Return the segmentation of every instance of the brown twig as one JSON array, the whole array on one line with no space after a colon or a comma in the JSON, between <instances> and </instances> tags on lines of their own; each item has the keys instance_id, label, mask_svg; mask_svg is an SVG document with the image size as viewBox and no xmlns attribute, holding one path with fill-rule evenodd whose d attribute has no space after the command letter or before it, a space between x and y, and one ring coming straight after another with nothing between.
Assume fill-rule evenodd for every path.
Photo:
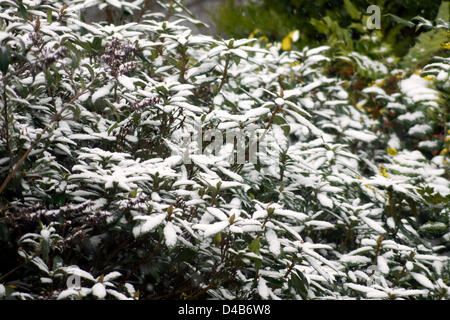
<instances>
[{"instance_id":1,"label":"brown twig","mask_svg":"<svg viewBox=\"0 0 450 320\"><path fill-rule=\"evenodd\" d=\"M53 123L60 119L63 112L83 94L88 90L88 89L95 81L94 79L85 89L79 92L57 113L53 117L48 125L43 129L41 133L37 138L31 145L25 153L20 159L12 170L5 179L0 187L0 194L2 193L14 175L26 159L31 151L35 148L45 134Z\"/></svg>"},{"instance_id":2,"label":"brown twig","mask_svg":"<svg viewBox=\"0 0 450 320\"><path fill-rule=\"evenodd\" d=\"M221 90L226 81L228 72L228 70L230 62L230 54L227 54L225 63L224 72L222 77L221 82L215 94L218 94Z\"/></svg>"},{"instance_id":3,"label":"brown twig","mask_svg":"<svg viewBox=\"0 0 450 320\"><path fill-rule=\"evenodd\" d=\"M287 271L284 276L285 279L286 277L286 280L289 274L290 274L293 269L295 265L295 258L293 255L291 263Z\"/></svg>"},{"instance_id":4,"label":"brown twig","mask_svg":"<svg viewBox=\"0 0 450 320\"><path fill-rule=\"evenodd\" d=\"M138 23L141 22L143 16L146 11L149 7L152 1L150 0L146 0L143 7L141 9L138 15L137 21Z\"/></svg>"},{"instance_id":5,"label":"brown twig","mask_svg":"<svg viewBox=\"0 0 450 320\"><path fill-rule=\"evenodd\" d=\"M8 113L7 104L6 85L6 81L4 77L3 80L3 95L4 115L4 120L5 134L6 144L9 158L9 162L10 170L13 166L13 158L10 145L9 132L9 124Z\"/></svg>"},{"instance_id":6,"label":"brown twig","mask_svg":"<svg viewBox=\"0 0 450 320\"><path fill-rule=\"evenodd\" d=\"M41 254L42 252L40 249L38 252L34 253L30 260L26 260L22 263L17 266L5 274L0 277L0 282L2 281L10 275L27 264L37 256Z\"/></svg>"}]
</instances>

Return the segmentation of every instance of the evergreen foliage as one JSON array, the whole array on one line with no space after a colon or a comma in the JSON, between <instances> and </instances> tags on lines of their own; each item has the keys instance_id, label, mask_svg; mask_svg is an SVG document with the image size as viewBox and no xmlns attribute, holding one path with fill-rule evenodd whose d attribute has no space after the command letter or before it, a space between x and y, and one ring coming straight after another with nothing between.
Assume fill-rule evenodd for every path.
<instances>
[{"instance_id":1,"label":"evergreen foliage","mask_svg":"<svg viewBox=\"0 0 450 320\"><path fill-rule=\"evenodd\" d=\"M446 299L450 298L450 214L449 152L450 143L449 94L450 62L446 45L419 70L401 69L352 50L339 52L328 46L309 46L283 51L280 43L254 39L218 39L193 33L182 21L198 22L177 1L159 2L168 14L142 11L145 1L21 1L0 1L0 92L1 98L0 185L0 299ZM190 136L200 129L224 132L233 127L265 134L272 148L260 153L257 163L229 161L240 142L225 143L215 150L210 138L203 136L201 144ZM82 22L79 11L92 4L102 8L116 8L143 16L140 21L113 24ZM250 150L250 142L245 139L243 149ZM80 286L69 286L78 279Z\"/></svg>"}]
</instances>

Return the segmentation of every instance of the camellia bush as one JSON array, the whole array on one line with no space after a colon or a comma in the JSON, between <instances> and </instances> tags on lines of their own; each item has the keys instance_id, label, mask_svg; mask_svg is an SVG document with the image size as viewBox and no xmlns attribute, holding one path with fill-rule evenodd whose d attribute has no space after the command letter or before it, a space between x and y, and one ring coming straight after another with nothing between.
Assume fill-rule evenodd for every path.
<instances>
[{"instance_id":1,"label":"camellia bush","mask_svg":"<svg viewBox=\"0 0 450 320\"><path fill-rule=\"evenodd\" d=\"M417 299L448 299L450 295L450 208L449 155L450 139L449 96L450 90L448 44L421 69L409 70L387 65L356 52L340 57L328 46L306 47L296 50L282 51L281 44L249 39L221 39L193 34L184 22L198 23L178 1L160 2L165 14L147 11L145 1L11 1L0 1L0 180L0 299ZM116 24L83 22L81 11L90 6L124 12L139 19L115 19ZM433 30L450 30L447 23L420 20ZM344 74L335 64L347 63L352 70Z\"/></svg>"}]
</instances>

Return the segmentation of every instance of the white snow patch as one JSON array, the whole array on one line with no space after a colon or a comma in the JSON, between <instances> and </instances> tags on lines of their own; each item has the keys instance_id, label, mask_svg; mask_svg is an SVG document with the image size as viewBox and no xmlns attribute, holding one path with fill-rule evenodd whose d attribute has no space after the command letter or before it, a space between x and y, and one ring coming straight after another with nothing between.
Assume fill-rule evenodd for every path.
<instances>
[{"instance_id":1,"label":"white snow patch","mask_svg":"<svg viewBox=\"0 0 450 320\"><path fill-rule=\"evenodd\" d=\"M228 220L215 223L211 224L198 224L193 226L192 228L195 229L203 230L204 232L204 237L207 237L212 236L220 232L226 228L229 224Z\"/></svg>"},{"instance_id":2,"label":"white snow patch","mask_svg":"<svg viewBox=\"0 0 450 320\"><path fill-rule=\"evenodd\" d=\"M278 256L280 253L280 242L277 236L275 231L271 229L268 229L266 233L266 240L268 241L269 245L269 251L273 253L274 255Z\"/></svg>"},{"instance_id":3,"label":"white snow patch","mask_svg":"<svg viewBox=\"0 0 450 320\"><path fill-rule=\"evenodd\" d=\"M162 223L165 218L167 214L163 212L163 214L152 215L148 216L138 216L133 219L138 220L142 220L146 221L144 223L133 228L133 233L135 237L137 237L142 234L148 232L152 230Z\"/></svg>"},{"instance_id":4,"label":"white snow patch","mask_svg":"<svg viewBox=\"0 0 450 320\"><path fill-rule=\"evenodd\" d=\"M432 282L425 276L422 274L411 272L410 274L418 283L427 288L430 289L434 290L434 286Z\"/></svg>"},{"instance_id":5,"label":"white snow patch","mask_svg":"<svg viewBox=\"0 0 450 320\"><path fill-rule=\"evenodd\" d=\"M109 94L110 93L113 86L113 84L111 83L97 90L92 96L92 102L95 103L95 101Z\"/></svg>"},{"instance_id":6,"label":"white snow patch","mask_svg":"<svg viewBox=\"0 0 450 320\"><path fill-rule=\"evenodd\" d=\"M384 274L388 274L389 272L389 267L386 260L383 256L378 256L377 259L377 265L380 272Z\"/></svg>"},{"instance_id":7,"label":"white snow patch","mask_svg":"<svg viewBox=\"0 0 450 320\"><path fill-rule=\"evenodd\" d=\"M92 288L92 294L96 297L103 300L106 295L106 290L103 284L101 283L96 283Z\"/></svg>"},{"instance_id":8,"label":"white snow patch","mask_svg":"<svg viewBox=\"0 0 450 320\"><path fill-rule=\"evenodd\" d=\"M401 81L400 80L399 85L400 89L404 94L408 96L415 102L430 100L436 100L440 98L437 91L428 87L430 82L418 75L414 74L409 78Z\"/></svg>"},{"instance_id":9,"label":"white snow patch","mask_svg":"<svg viewBox=\"0 0 450 320\"><path fill-rule=\"evenodd\" d=\"M258 292L262 299L268 299L270 294L270 290L267 285L267 281L262 277L261 276L258 282Z\"/></svg>"},{"instance_id":10,"label":"white snow patch","mask_svg":"<svg viewBox=\"0 0 450 320\"><path fill-rule=\"evenodd\" d=\"M169 248L174 247L177 241L177 235L174 227L172 223L172 222L169 221L164 228L164 235L166 244Z\"/></svg>"}]
</instances>

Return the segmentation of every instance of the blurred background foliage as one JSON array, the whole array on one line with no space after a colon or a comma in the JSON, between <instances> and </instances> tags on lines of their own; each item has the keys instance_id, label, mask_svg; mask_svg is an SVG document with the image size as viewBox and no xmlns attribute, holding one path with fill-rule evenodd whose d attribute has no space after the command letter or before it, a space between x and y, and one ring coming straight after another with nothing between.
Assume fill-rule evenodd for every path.
<instances>
[{"instance_id":1,"label":"blurred background foliage","mask_svg":"<svg viewBox=\"0 0 450 320\"><path fill-rule=\"evenodd\" d=\"M332 47L330 53L334 58L327 68L328 75L344 79L343 86L349 90L349 98L355 105L369 113L374 120L378 121L383 130L393 132L403 126L393 126L394 117L384 102L373 95L368 100L363 88L374 87L374 91L381 90L389 95L400 91L400 82L414 74L418 75L427 64L441 61L437 57L449 57L450 41L449 23L450 19L450 1L432 0L426 1L406 0L261 0L224 0L210 13L216 27L224 36L257 38L268 46L278 42L281 50L301 50L305 47L313 48L324 45ZM423 139L443 141L448 132L449 96L449 86L445 84L441 85L432 77L425 77L431 86L438 90L441 98L437 108L424 107L424 112L429 115L426 122L434 128L427 136L409 142L416 150ZM367 22L375 12L367 10L372 5L377 5L380 9L380 29L370 29ZM429 152L421 148L430 158L441 152L446 155L448 139ZM417 106L410 105L411 109L417 111ZM403 139L410 141L398 132Z\"/></svg>"},{"instance_id":2,"label":"blurred background foliage","mask_svg":"<svg viewBox=\"0 0 450 320\"><path fill-rule=\"evenodd\" d=\"M442 1L438 0L425 1L407 0L388 1L384 0L318 0L314 1L306 0L251 0L247 1L227 0L217 6L211 14L218 30L226 35L239 38L251 36L265 37L271 41L281 41L294 30L299 30L299 36L295 44L299 48L306 46L312 47L324 44L337 48L344 54L354 51L362 53L372 58L377 58L389 56L405 57L416 43L417 37L425 30L419 30L404 24L400 24L390 15L394 15L408 21L419 15L428 20L436 20ZM366 22L372 14L367 13L367 8L374 4L379 6L381 10L381 30L367 30ZM442 6L440 14L442 19L448 21L448 6ZM438 39L432 38L440 44L443 37L449 37L441 29ZM430 53L429 49L424 56ZM435 45L430 49L436 49Z\"/></svg>"}]
</instances>

